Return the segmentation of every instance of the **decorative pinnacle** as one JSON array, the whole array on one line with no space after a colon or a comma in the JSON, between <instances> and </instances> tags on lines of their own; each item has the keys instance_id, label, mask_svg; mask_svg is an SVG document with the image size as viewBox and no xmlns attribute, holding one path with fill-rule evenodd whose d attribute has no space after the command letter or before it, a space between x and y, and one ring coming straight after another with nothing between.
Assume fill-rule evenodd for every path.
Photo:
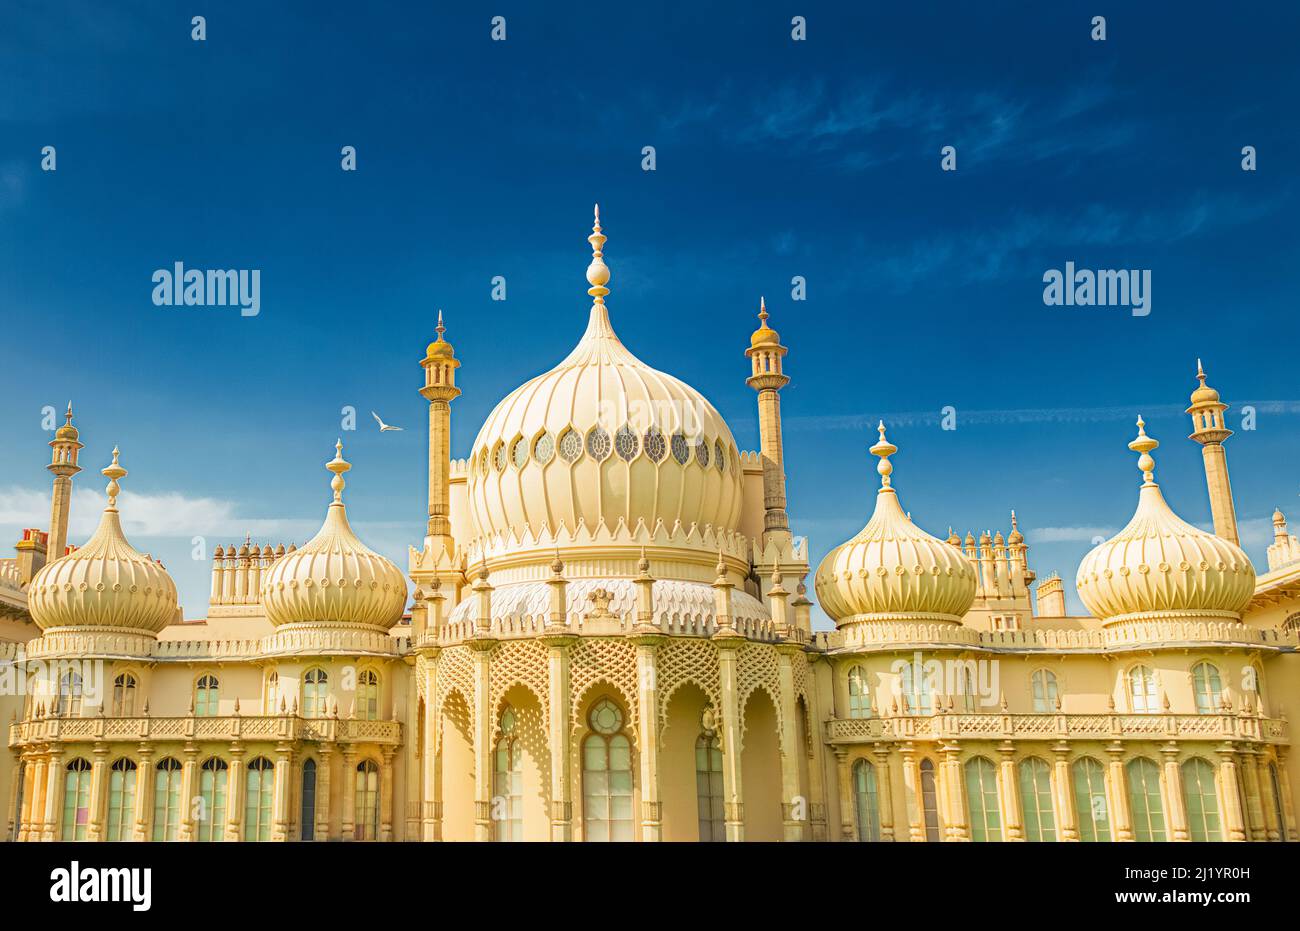
<instances>
[{"instance_id":1,"label":"decorative pinnacle","mask_svg":"<svg viewBox=\"0 0 1300 931\"><path fill-rule=\"evenodd\" d=\"M1197 363L1197 377L1199 380L1202 387L1205 387L1206 376L1203 370L1202 361L1198 356Z\"/></svg>"},{"instance_id":2,"label":"decorative pinnacle","mask_svg":"<svg viewBox=\"0 0 1300 931\"><path fill-rule=\"evenodd\" d=\"M769 316L765 306L765 298L761 296L760 299L760 310L758 317L761 322L761 328L767 328L766 322Z\"/></svg>"},{"instance_id":3,"label":"decorative pinnacle","mask_svg":"<svg viewBox=\"0 0 1300 931\"><path fill-rule=\"evenodd\" d=\"M593 234L587 237L592 246L593 256L586 273L587 280L592 287L588 289L588 294L592 296L595 304L603 305L605 296L610 293L606 286L610 278L610 271L603 259L603 246L607 239L603 234L599 218L599 205L595 204L594 212Z\"/></svg>"},{"instance_id":4,"label":"decorative pinnacle","mask_svg":"<svg viewBox=\"0 0 1300 931\"><path fill-rule=\"evenodd\" d=\"M882 419L878 425L879 441L868 450L871 454L881 458L876 470L881 477L881 485L882 489L890 488L891 484L890 476L893 470L892 464L888 461L888 457L897 452L898 448L887 440L885 426Z\"/></svg>"},{"instance_id":5,"label":"decorative pinnacle","mask_svg":"<svg viewBox=\"0 0 1300 931\"><path fill-rule=\"evenodd\" d=\"M119 449L115 446L112 453L112 463L100 472L110 480L106 488L108 499L107 509L116 510L116 499L120 491L119 480L128 474L127 470L120 466L119 459L120 454Z\"/></svg>"},{"instance_id":6,"label":"decorative pinnacle","mask_svg":"<svg viewBox=\"0 0 1300 931\"><path fill-rule=\"evenodd\" d=\"M342 445L340 438L336 442L336 457L326 464L326 468L336 476L330 481L334 496L334 503L341 504L342 492L345 486L343 474L351 469L351 464L342 458Z\"/></svg>"},{"instance_id":7,"label":"decorative pinnacle","mask_svg":"<svg viewBox=\"0 0 1300 931\"><path fill-rule=\"evenodd\" d=\"M443 314L440 308L438 311L438 322L436 327L436 331L438 334L438 340L443 340L443 335L446 330L443 320Z\"/></svg>"},{"instance_id":8,"label":"decorative pinnacle","mask_svg":"<svg viewBox=\"0 0 1300 931\"><path fill-rule=\"evenodd\" d=\"M1154 485L1153 473L1156 464L1150 453L1159 446L1159 442L1145 433L1145 423L1140 414L1137 420L1138 436L1128 444L1128 449L1141 454L1138 463L1138 468L1143 472L1145 485Z\"/></svg>"},{"instance_id":9,"label":"decorative pinnacle","mask_svg":"<svg viewBox=\"0 0 1300 931\"><path fill-rule=\"evenodd\" d=\"M71 425L73 414L72 401L69 400L65 416L65 425Z\"/></svg>"}]
</instances>

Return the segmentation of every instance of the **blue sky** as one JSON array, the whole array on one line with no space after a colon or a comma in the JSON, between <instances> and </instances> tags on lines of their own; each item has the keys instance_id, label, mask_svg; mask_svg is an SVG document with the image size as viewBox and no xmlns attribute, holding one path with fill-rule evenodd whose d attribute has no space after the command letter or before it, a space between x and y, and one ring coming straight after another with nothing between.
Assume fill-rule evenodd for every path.
<instances>
[{"instance_id":1,"label":"blue sky","mask_svg":"<svg viewBox=\"0 0 1300 931\"><path fill-rule=\"evenodd\" d=\"M1257 407L1257 428L1229 439L1229 462L1248 551L1260 566L1273 507L1299 512L1300 410L1296 164L1300 164L1295 5L1025 4L850 4L494 5L308 4L10 3L0 7L0 363L6 378L0 421L0 533L48 520L42 408L74 400L86 444L73 540L84 541L113 444L130 472L122 502L134 543L165 558L192 618L205 613L208 564L191 559L191 538L304 541L318 526L329 496L326 471L344 404L362 413L348 444L350 514L365 539L401 564L423 531L426 418L418 362L441 307L463 365L452 430L460 456L499 397L562 357L584 328L590 206L602 203L614 325L633 352L697 386L724 413L742 447L757 446L757 420L743 352L761 293L790 352L784 401L791 515L816 560L866 522L876 479L866 451L883 416L897 445L895 483L917 522L934 533L1003 528L1016 507L1038 572L1072 576L1093 535L1117 530L1131 515L1140 478L1127 448L1138 411L1161 441L1157 475L1176 510L1203 526L1210 520L1199 454L1183 412L1199 355L1239 427L1241 404ZM259 268L262 312L153 306L151 273L178 260L194 268ZM1152 270L1152 311L1044 306L1042 274L1065 265ZM356 146L359 171L340 171L341 146ZM506 16L507 41L489 41L491 16ZM1091 17L1107 15L1107 41L1090 41ZM939 170L942 146L957 147L958 171ZM790 41L790 17L807 17L807 41ZM377 434L368 410L409 430ZM194 13L207 15L207 41L189 38ZM1257 147L1258 171L1241 171L1242 146ZM940 430L939 410L956 407L958 429ZM45 145L57 147L57 172L40 170ZM791 301L793 276L807 279L807 301ZM506 277L508 300L490 300L495 275ZM656 147L657 170L641 170L645 145Z\"/></svg>"}]
</instances>

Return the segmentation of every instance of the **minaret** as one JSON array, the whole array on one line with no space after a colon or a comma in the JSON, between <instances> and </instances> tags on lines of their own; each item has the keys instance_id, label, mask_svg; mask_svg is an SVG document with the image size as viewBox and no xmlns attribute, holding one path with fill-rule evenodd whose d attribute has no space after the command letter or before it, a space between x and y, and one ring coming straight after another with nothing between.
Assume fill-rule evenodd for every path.
<instances>
[{"instance_id":1,"label":"minaret","mask_svg":"<svg viewBox=\"0 0 1300 931\"><path fill-rule=\"evenodd\" d=\"M1220 400L1219 392L1206 385L1206 375L1198 358L1198 373L1199 387L1194 390L1190 398L1191 403L1186 412L1192 416L1193 430L1189 438L1201 444L1215 534L1237 546L1240 542L1223 441L1233 434L1225 425L1223 415L1228 406Z\"/></svg>"},{"instance_id":2,"label":"minaret","mask_svg":"<svg viewBox=\"0 0 1300 931\"><path fill-rule=\"evenodd\" d=\"M765 300L760 298L760 327L751 335L751 347L744 353L751 359L752 373L746 383L758 393L760 444L763 468L764 508L764 539L775 533L789 534L785 480L779 392L790 380L783 372L783 358L789 350L780 344L779 334L767 324L768 314L765 307Z\"/></svg>"},{"instance_id":3,"label":"minaret","mask_svg":"<svg viewBox=\"0 0 1300 931\"><path fill-rule=\"evenodd\" d=\"M54 476L47 560L52 562L64 556L67 543L72 477L81 470L77 463L79 451L84 447L79 441L78 429L72 424L73 412L70 400L65 415L65 424L57 429L55 437L49 444L52 449L51 461L47 468Z\"/></svg>"},{"instance_id":4,"label":"minaret","mask_svg":"<svg viewBox=\"0 0 1300 931\"><path fill-rule=\"evenodd\" d=\"M454 549L449 513L450 443L450 402L462 393L455 385L455 371L461 363L455 359L452 345L444 339L445 329L441 309L438 314L437 339L428 345L426 356L421 363L425 371L425 384L420 390L421 395L429 401L429 453L428 518L426 548L440 544L449 555Z\"/></svg>"}]
</instances>

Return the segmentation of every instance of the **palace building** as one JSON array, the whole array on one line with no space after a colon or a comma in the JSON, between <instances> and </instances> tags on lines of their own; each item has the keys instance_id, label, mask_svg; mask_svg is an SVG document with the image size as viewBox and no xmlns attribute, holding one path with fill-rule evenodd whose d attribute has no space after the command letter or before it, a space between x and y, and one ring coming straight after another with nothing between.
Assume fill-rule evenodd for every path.
<instances>
[{"instance_id":1,"label":"palace building","mask_svg":"<svg viewBox=\"0 0 1300 931\"><path fill-rule=\"evenodd\" d=\"M450 421L460 365L441 320L420 364L429 413L428 526L404 570L371 550L351 529L344 486L376 477L351 472L341 442L317 479L331 489L319 533L300 548L250 540L214 550L208 617L186 621L167 569L127 541L117 500L128 470L158 468L113 451L100 526L81 546L68 545L69 512L83 445L70 408L51 442L51 526L24 531L15 558L0 561L0 712L9 723L0 774L8 840L307 841L1281 841L1297 839L1288 719L1300 716L1300 546L1278 511L1266 572L1241 550L1225 451L1225 404L1200 370L1187 412L1203 454L1214 532L1197 529L1172 511L1157 480L1156 441L1137 417L1134 485L1113 490L1133 519L1084 558L1073 579L1088 616L1068 616L1062 576L1037 577L1013 511L1008 533L931 536L921 525L939 525L908 478L907 458L879 426L873 503L858 534L831 551L813 573L787 511L781 413L787 351L763 307L745 353L759 412L760 450L741 451L719 412L691 386L642 362L616 336L606 305L610 275L597 211L587 278L592 303L586 329L568 356L508 394L487 417L465 459L452 459ZM812 630L814 595L836 629Z\"/></svg>"}]
</instances>

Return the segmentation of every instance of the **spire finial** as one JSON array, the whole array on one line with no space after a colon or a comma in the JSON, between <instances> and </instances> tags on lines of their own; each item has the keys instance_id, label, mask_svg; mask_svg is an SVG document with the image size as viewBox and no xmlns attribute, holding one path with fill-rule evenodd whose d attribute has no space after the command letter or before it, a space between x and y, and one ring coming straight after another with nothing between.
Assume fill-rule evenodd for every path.
<instances>
[{"instance_id":1,"label":"spire finial","mask_svg":"<svg viewBox=\"0 0 1300 931\"><path fill-rule=\"evenodd\" d=\"M1138 465L1144 476L1144 485L1154 485L1153 473L1156 464L1150 453L1159 446L1159 442L1146 434L1144 419L1139 415L1136 423L1138 428L1138 436L1128 444L1129 449L1140 454Z\"/></svg>"},{"instance_id":2,"label":"spire finial","mask_svg":"<svg viewBox=\"0 0 1300 931\"><path fill-rule=\"evenodd\" d=\"M342 475L351 469L351 464L342 458L342 445L341 438L336 441L336 457L326 464L326 469L334 473L334 477L331 481L331 487L333 491L335 504L341 504L341 496L346 483Z\"/></svg>"},{"instance_id":3,"label":"spire finial","mask_svg":"<svg viewBox=\"0 0 1300 931\"><path fill-rule=\"evenodd\" d=\"M879 441L868 450L871 454L879 457L880 461L877 466L877 471L881 477L881 490L889 489L891 485L890 476L894 468L887 458L896 452L898 448L887 440L885 426L882 419L878 425Z\"/></svg>"},{"instance_id":4,"label":"spire finial","mask_svg":"<svg viewBox=\"0 0 1300 931\"><path fill-rule=\"evenodd\" d=\"M438 311L438 320L436 328L436 332L438 333L438 339L442 341L446 328L443 321L443 313L440 308Z\"/></svg>"},{"instance_id":5,"label":"spire finial","mask_svg":"<svg viewBox=\"0 0 1300 931\"><path fill-rule=\"evenodd\" d=\"M1012 531L1018 530L1018 526L1017 517L1014 509L1011 509L1010 515Z\"/></svg>"},{"instance_id":6,"label":"spire finial","mask_svg":"<svg viewBox=\"0 0 1300 931\"><path fill-rule=\"evenodd\" d=\"M595 204L593 230L588 239L593 249L593 257L586 274L587 280L591 286L587 293L592 296L596 305L604 305L604 297L610 293L606 286L610 278L610 272L603 259L603 246L607 239L603 234L599 216L599 205Z\"/></svg>"},{"instance_id":7,"label":"spire finial","mask_svg":"<svg viewBox=\"0 0 1300 931\"><path fill-rule=\"evenodd\" d=\"M128 474L127 470L120 466L119 459L120 454L119 449L115 446L112 452L112 463L100 472L110 480L106 488L108 499L107 510L116 510L116 499L120 491L119 480Z\"/></svg>"},{"instance_id":8,"label":"spire finial","mask_svg":"<svg viewBox=\"0 0 1300 931\"><path fill-rule=\"evenodd\" d=\"M765 297L760 296L760 311L757 317L760 319L762 328L767 328L767 324L766 322L769 316L765 306Z\"/></svg>"},{"instance_id":9,"label":"spire finial","mask_svg":"<svg viewBox=\"0 0 1300 931\"><path fill-rule=\"evenodd\" d=\"M1197 378L1199 379L1201 386L1205 386L1206 376L1204 372L1201 358L1198 357L1197 362Z\"/></svg>"},{"instance_id":10,"label":"spire finial","mask_svg":"<svg viewBox=\"0 0 1300 931\"><path fill-rule=\"evenodd\" d=\"M72 400L68 401L65 417L65 425L71 425L73 414Z\"/></svg>"}]
</instances>

